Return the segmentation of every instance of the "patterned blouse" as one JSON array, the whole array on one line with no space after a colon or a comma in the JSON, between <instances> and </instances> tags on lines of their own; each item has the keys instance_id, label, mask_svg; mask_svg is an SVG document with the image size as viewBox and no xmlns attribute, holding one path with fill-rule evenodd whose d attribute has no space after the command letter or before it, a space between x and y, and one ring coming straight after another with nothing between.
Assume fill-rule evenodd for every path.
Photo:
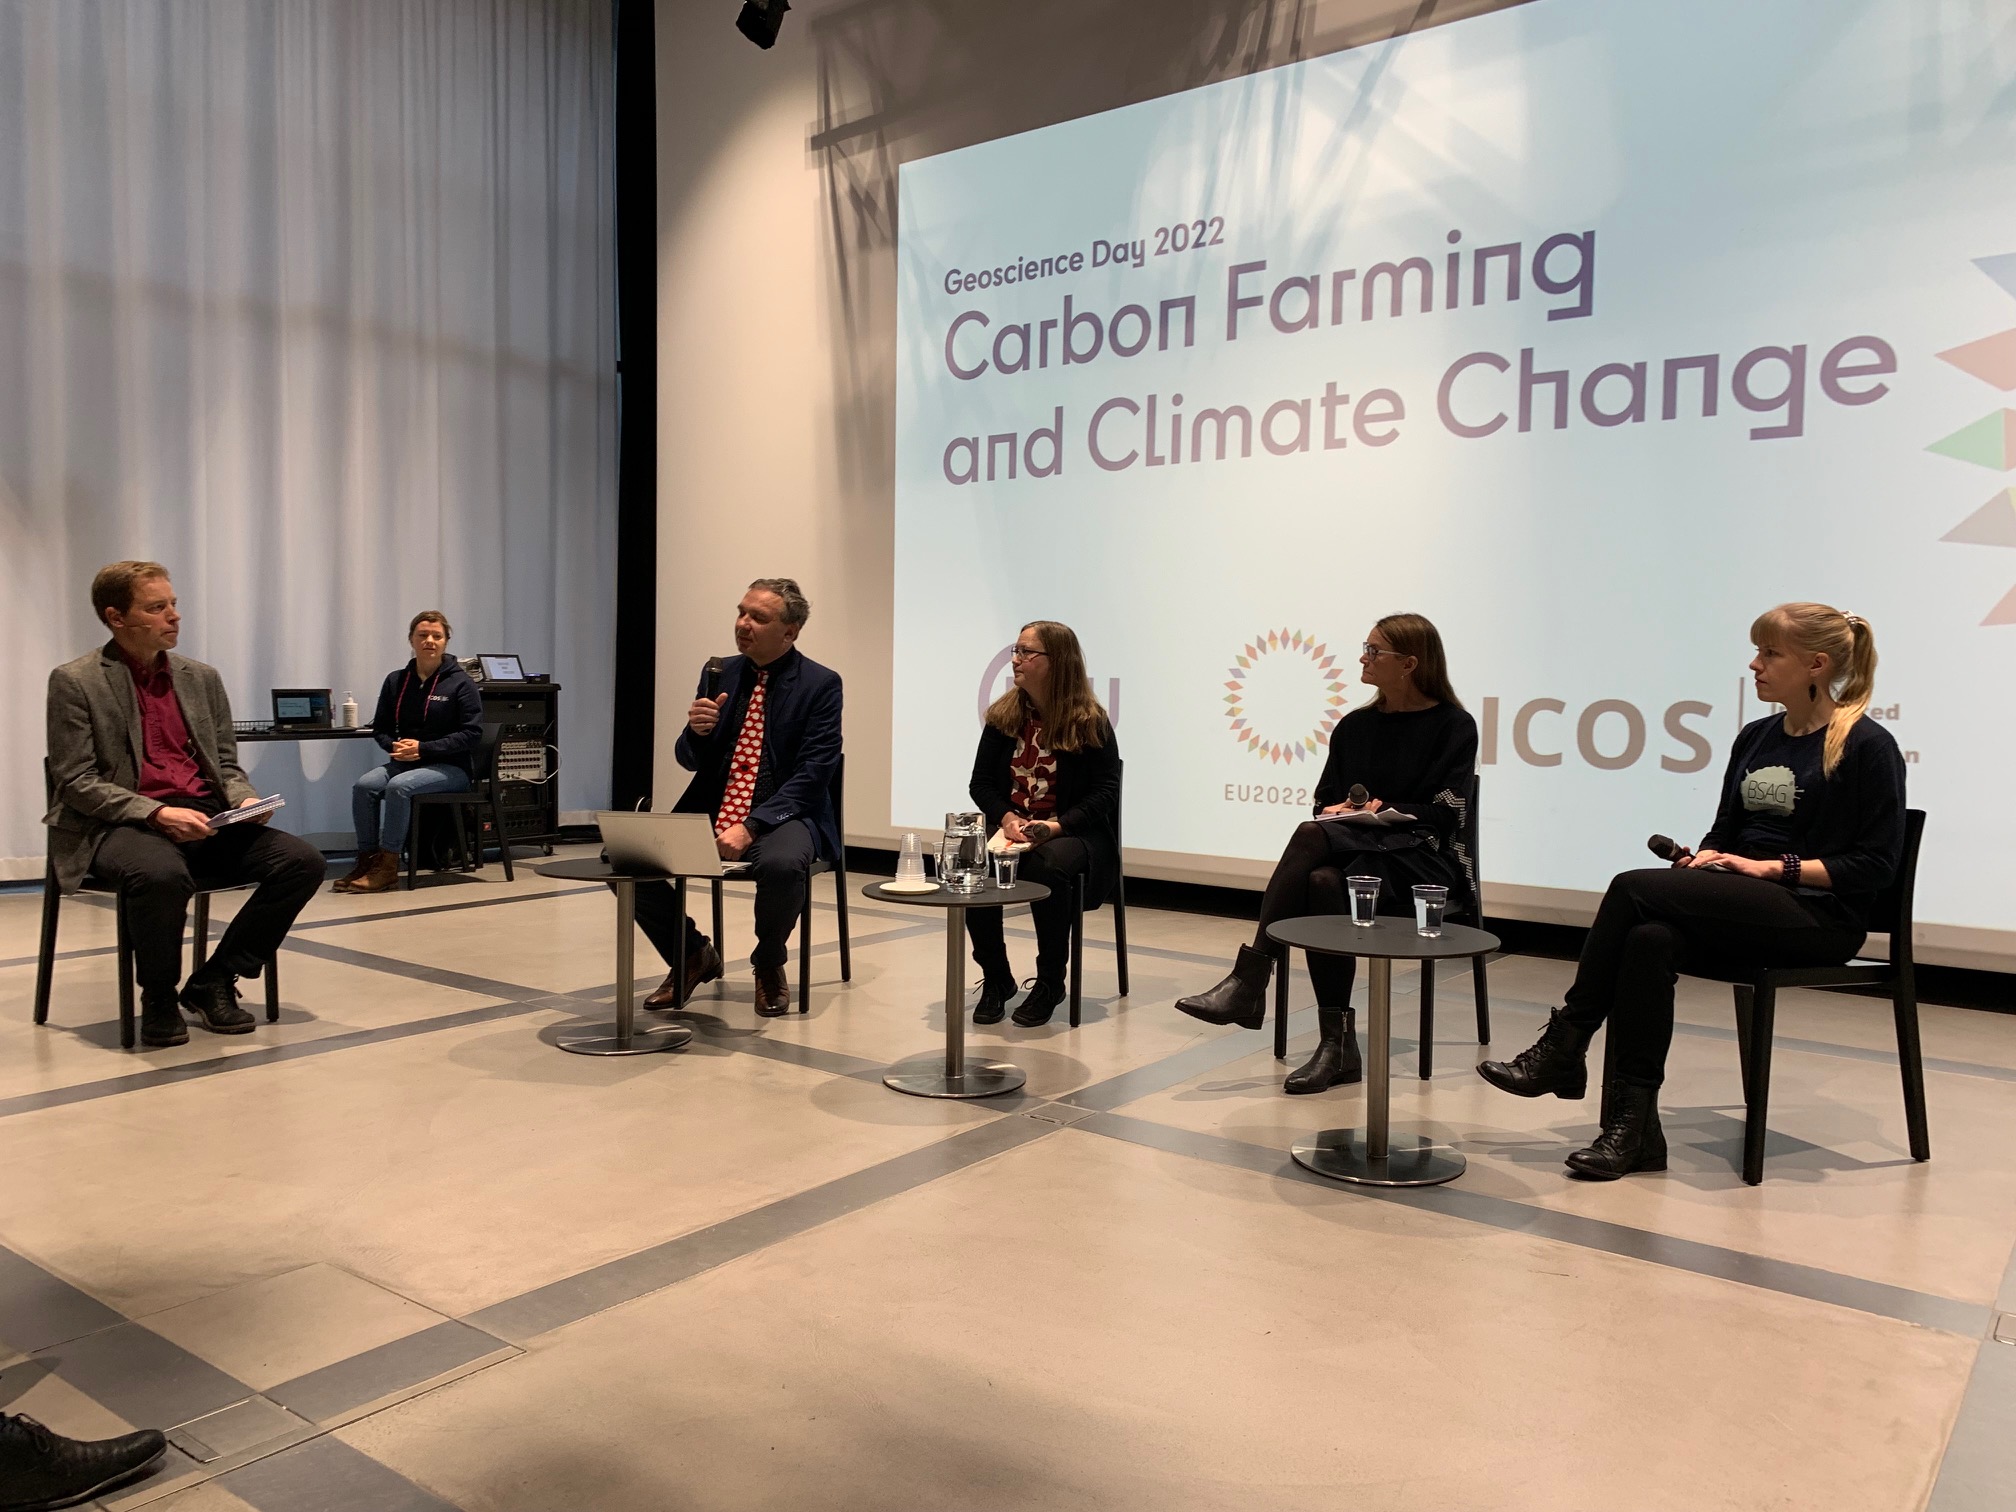
<instances>
[{"instance_id":1,"label":"patterned blouse","mask_svg":"<svg viewBox=\"0 0 2016 1512\"><path fill-rule=\"evenodd\" d=\"M1014 811L1028 819L1048 819L1056 813L1055 787L1057 771L1056 755L1044 744L1042 721L1032 716L1020 728L1010 763L1011 805Z\"/></svg>"}]
</instances>

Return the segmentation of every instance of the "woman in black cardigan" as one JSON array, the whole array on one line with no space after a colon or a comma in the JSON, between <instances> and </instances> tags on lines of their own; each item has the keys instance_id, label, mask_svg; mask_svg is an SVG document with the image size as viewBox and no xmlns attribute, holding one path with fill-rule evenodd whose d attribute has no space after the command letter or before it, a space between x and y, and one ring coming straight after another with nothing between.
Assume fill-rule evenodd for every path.
<instances>
[{"instance_id":1,"label":"woman in black cardigan","mask_svg":"<svg viewBox=\"0 0 2016 1512\"><path fill-rule=\"evenodd\" d=\"M1593 1145L1565 1157L1573 1175L1597 1181L1666 1168L1667 1149L1655 1106L1673 1030L1675 973L1707 966L1825 966L1843 963L1861 948L1872 903L1895 876L1904 845L1904 761L1892 736L1866 716L1877 658L1869 624L1825 605L1788 602L1757 618L1750 631L1758 652L1750 665L1759 699L1784 709L1743 727L1734 744L1715 821L1698 849L1667 868L1633 870L1613 878L1582 948L1575 980L1537 1043L1510 1061L1479 1064L1483 1079L1518 1096L1578 1099L1586 1095L1586 1051L1595 1030L1609 1020L1612 1073L1602 1131Z\"/></svg>"},{"instance_id":2,"label":"woman in black cardigan","mask_svg":"<svg viewBox=\"0 0 2016 1512\"><path fill-rule=\"evenodd\" d=\"M1085 876L1087 909L1103 903L1120 871L1116 827L1122 768L1113 727L1091 689L1077 637L1068 626L1045 620L1023 626L1013 652L1014 686L988 708L969 788L970 797L1007 843L1031 845L1020 860L1019 877L1048 886L1049 898L1031 905L1038 942L1035 981L1012 1017L1016 1026L1033 1027L1046 1023L1065 996L1076 879ZM1005 948L1001 908L966 910L967 927L984 985L972 1019L977 1024L998 1023L1018 985Z\"/></svg>"},{"instance_id":3,"label":"woman in black cardigan","mask_svg":"<svg viewBox=\"0 0 2016 1512\"><path fill-rule=\"evenodd\" d=\"M1208 1023L1262 1027L1273 958L1266 931L1277 920L1348 912L1347 876L1368 875L1381 878L1378 912L1411 916L1414 884L1445 885L1456 898L1466 895L1471 882L1456 841L1476 765L1478 728L1452 690L1439 631L1419 614L1394 614L1377 621L1361 649L1361 680L1374 690L1372 701L1341 719L1329 736L1329 753L1314 792L1314 817L1296 827L1266 886L1252 946L1240 947L1231 974L1207 992L1177 1000L1178 1010ZM1318 1004L1319 1044L1311 1060L1286 1077L1284 1091L1314 1093L1360 1080L1363 1071L1350 1004L1356 958L1309 952L1308 967ZM1383 809L1408 816L1411 822L1372 821Z\"/></svg>"}]
</instances>

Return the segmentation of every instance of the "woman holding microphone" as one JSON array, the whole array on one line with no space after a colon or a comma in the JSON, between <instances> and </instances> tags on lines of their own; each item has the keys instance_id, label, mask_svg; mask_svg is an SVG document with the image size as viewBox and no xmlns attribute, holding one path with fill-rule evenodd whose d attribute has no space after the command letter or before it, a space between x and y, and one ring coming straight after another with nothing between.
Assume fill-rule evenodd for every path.
<instances>
[{"instance_id":1,"label":"woman holding microphone","mask_svg":"<svg viewBox=\"0 0 2016 1512\"><path fill-rule=\"evenodd\" d=\"M1207 992L1177 1000L1178 1010L1206 1022L1260 1029L1266 1017L1266 992L1274 960L1266 929L1277 920L1348 912L1347 876L1380 877L1379 913L1412 915L1412 886L1438 883L1457 895L1471 885L1455 842L1477 762L1477 727L1452 690L1439 631L1418 614L1394 614L1378 620L1361 648L1361 681L1374 689L1372 701L1342 718L1331 732L1328 757L1314 793L1315 816L1295 829L1266 887L1252 945L1240 947L1231 974ZM1356 958L1309 953L1308 967L1317 997L1320 1041L1313 1059L1286 1077L1284 1091L1309 1094L1362 1078L1351 999ZM1388 809L1411 816L1413 823L1393 824L1332 816L1372 815Z\"/></svg>"},{"instance_id":2,"label":"woman holding microphone","mask_svg":"<svg viewBox=\"0 0 2016 1512\"><path fill-rule=\"evenodd\" d=\"M1673 1031L1675 974L1707 965L1820 966L1841 964L1860 950L1871 904L1895 876L1904 844L1904 760L1891 734L1866 715L1878 658L1868 622L1820 603L1785 603L1760 616L1749 630L1757 652L1749 665L1759 699L1784 710L1744 726L1732 747L1717 814L1698 851L1682 855L1670 868L1633 870L1613 878L1583 946L1574 982L1537 1043L1508 1062L1482 1062L1478 1073L1491 1084L1519 1096L1579 1099L1587 1092L1586 1050L1596 1029L1610 1023L1612 1077L1602 1131L1592 1145L1565 1157L1573 1175L1598 1181L1667 1168L1667 1149L1655 1104Z\"/></svg>"},{"instance_id":3,"label":"woman holding microphone","mask_svg":"<svg viewBox=\"0 0 2016 1512\"><path fill-rule=\"evenodd\" d=\"M472 785L471 755L481 739L482 699L474 683L446 650L451 631L443 613L429 610L416 615L408 626L413 659L385 678L372 721L373 738L390 757L384 765L368 769L353 785L353 813L358 857L351 873L333 883L333 891L371 893L388 889L397 881L400 846L411 843L411 801L418 794L467 791Z\"/></svg>"},{"instance_id":4,"label":"woman holding microphone","mask_svg":"<svg viewBox=\"0 0 2016 1512\"><path fill-rule=\"evenodd\" d=\"M1005 843L1031 846L1021 858L1019 876L1050 888L1049 898L1030 905L1037 936L1036 978L1012 1016L1017 1027L1047 1024L1066 991L1076 878L1085 877L1087 910L1103 904L1121 870L1116 831L1122 765L1112 724L1093 693L1076 633L1061 623L1037 620L1022 627L1011 655L1014 685L987 709L969 787L970 797ZM967 929L984 984L972 1018L975 1024L999 1023L1018 985L1006 951L1001 908L966 910Z\"/></svg>"}]
</instances>

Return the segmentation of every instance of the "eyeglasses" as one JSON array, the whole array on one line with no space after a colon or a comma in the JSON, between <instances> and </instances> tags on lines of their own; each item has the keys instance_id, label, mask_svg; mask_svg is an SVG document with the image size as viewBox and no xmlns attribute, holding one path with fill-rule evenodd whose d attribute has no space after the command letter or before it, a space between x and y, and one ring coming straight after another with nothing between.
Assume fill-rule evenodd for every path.
<instances>
[{"instance_id":1,"label":"eyeglasses","mask_svg":"<svg viewBox=\"0 0 2016 1512\"><path fill-rule=\"evenodd\" d=\"M1040 657L1047 657L1047 651L1027 649L1018 646L1011 649L1011 660L1017 662Z\"/></svg>"},{"instance_id":2,"label":"eyeglasses","mask_svg":"<svg viewBox=\"0 0 2016 1512\"><path fill-rule=\"evenodd\" d=\"M1361 657L1375 659L1382 655L1398 655L1403 654L1391 648L1376 646L1368 642L1361 645Z\"/></svg>"}]
</instances>

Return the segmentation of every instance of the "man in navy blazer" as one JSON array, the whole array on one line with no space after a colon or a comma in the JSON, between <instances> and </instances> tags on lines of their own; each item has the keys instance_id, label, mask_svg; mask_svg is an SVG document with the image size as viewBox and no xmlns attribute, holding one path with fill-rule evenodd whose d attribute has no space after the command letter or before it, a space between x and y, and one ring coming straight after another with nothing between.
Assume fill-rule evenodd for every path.
<instances>
[{"instance_id":1,"label":"man in navy blazer","mask_svg":"<svg viewBox=\"0 0 2016 1512\"><path fill-rule=\"evenodd\" d=\"M786 946L804 905L813 859L838 860L843 844L830 796L842 751L842 681L838 674L803 655L794 644L809 615L809 604L792 578L766 578L752 583L738 606L734 632L738 654L723 660L717 693L711 693L704 668L675 755L695 775L674 811L706 813L714 819L721 857L746 862L756 886L754 967L756 1011L772 1018L790 1010ZM676 959L680 929L687 933L687 973L683 985L671 974L645 1002L650 1008L675 1008L700 985L723 975L723 962L715 946L678 907L668 883L640 883L636 890L637 921L668 964ZM760 693L760 738L750 711Z\"/></svg>"}]
</instances>

